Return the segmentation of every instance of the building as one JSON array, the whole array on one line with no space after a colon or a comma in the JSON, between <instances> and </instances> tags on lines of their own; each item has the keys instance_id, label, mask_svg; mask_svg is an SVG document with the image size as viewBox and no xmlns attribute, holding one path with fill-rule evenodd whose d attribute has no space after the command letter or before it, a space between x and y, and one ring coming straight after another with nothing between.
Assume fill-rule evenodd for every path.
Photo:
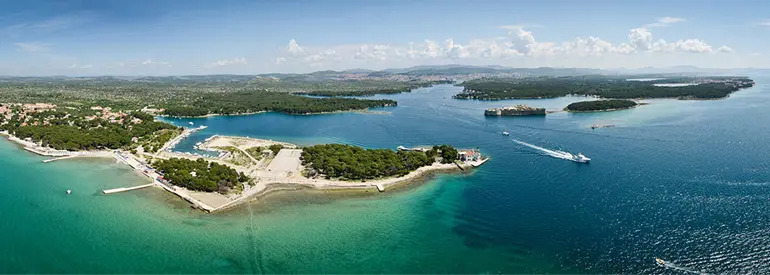
<instances>
[{"instance_id":1,"label":"building","mask_svg":"<svg viewBox=\"0 0 770 275\"><path fill-rule=\"evenodd\" d=\"M480 152L476 150L463 150L458 152L458 157L460 161L476 161L480 160L481 156Z\"/></svg>"}]
</instances>

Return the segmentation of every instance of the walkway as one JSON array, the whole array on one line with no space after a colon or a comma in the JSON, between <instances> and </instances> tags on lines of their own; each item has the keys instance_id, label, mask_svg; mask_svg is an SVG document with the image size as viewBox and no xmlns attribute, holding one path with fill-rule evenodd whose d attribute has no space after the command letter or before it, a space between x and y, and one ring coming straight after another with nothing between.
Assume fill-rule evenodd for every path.
<instances>
[{"instance_id":1,"label":"walkway","mask_svg":"<svg viewBox=\"0 0 770 275\"><path fill-rule=\"evenodd\" d=\"M151 184L139 185L141 186L128 187L124 187L111 189L103 190L103 193L106 194L110 194L128 191L144 188L149 187L155 185L155 183L149 183Z\"/></svg>"}]
</instances>

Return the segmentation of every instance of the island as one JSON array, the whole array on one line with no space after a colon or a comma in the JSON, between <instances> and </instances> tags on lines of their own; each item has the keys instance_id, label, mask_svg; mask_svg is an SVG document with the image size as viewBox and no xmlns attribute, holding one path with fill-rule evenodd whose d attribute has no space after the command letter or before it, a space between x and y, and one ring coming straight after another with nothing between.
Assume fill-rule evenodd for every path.
<instances>
[{"instance_id":1,"label":"island","mask_svg":"<svg viewBox=\"0 0 770 275\"><path fill-rule=\"evenodd\" d=\"M492 108L485 110L485 116L518 116L541 115L546 115L546 110L543 108L536 108L525 105L516 105L508 107L500 108Z\"/></svg>"},{"instance_id":2,"label":"island","mask_svg":"<svg viewBox=\"0 0 770 275\"><path fill-rule=\"evenodd\" d=\"M683 99L715 99L724 98L736 91L754 86L754 81L745 77L723 77L719 76L707 77L677 77L657 79L650 81L636 81L630 76L619 76L592 75L586 76L551 77L505 78L481 78L463 82L464 90L453 97L457 99L496 100L550 98L561 97L570 95L591 96L610 99L674 98Z\"/></svg>"},{"instance_id":3,"label":"island","mask_svg":"<svg viewBox=\"0 0 770 275\"><path fill-rule=\"evenodd\" d=\"M634 108L640 104L630 100L625 100L613 99L611 100L604 100L584 101L572 103L563 109L566 111L573 112L596 112L613 111Z\"/></svg>"}]
</instances>

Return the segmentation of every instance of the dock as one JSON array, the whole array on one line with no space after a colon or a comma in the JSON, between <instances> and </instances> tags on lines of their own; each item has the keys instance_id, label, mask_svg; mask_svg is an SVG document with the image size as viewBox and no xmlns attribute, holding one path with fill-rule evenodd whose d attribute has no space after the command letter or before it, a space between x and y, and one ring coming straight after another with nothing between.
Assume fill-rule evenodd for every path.
<instances>
[{"instance_id":1,"label":"dock","mask_svg":"<svg viewBox=\"0 0 770 275\"><path fill-rule=\"evenodd\" d=\"M111 189L103 190L103 193L106 194L110 194L128 191L135 190L148 187L155 185L154 183L149 183L151 184L139 185L141 186L128 187L124 187Z\"/></svg>"},{"instance_id":2,"label":"dock","mask_svg":"<svg viewBox=\"0 0 770 275\"><path fill-rule=\"evenodd\" d=\"M61 160L73 158L79 156L77 155L68 155L70 156L56 157L58 158L47 159L42 161L43 163L47 163L59 160Z\"/></svg>"}]
</instances>

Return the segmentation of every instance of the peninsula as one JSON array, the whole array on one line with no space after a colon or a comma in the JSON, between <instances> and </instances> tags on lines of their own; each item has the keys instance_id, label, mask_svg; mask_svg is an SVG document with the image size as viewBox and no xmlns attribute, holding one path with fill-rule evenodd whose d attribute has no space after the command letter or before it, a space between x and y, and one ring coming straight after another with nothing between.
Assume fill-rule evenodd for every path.
<instances>
[{"instance_id":1,"label":"peninsula","mask_svg":"<svg viewBox=\"0 0 770 275\"><path fill-rule=\"evenodd\" d=\"M518 116L541 115L546 115L546 110L543 108L536 108L525 105L516 105L508 107L500 108L492 108L485 110L485 116Z\"/></svg>"},{"instance_id":2,"label":"peninsula","mask_svg":"<svg viewBox=\"0 0 770 275\"><path fill-rule=\"evenodd\" d=\"M302 148L289 143L243 137L213 136L195 146L196 149L215 152L214 156L205 154L182 153L173 151L176 144L193 133L207 127L185 129L155 120L153 116L137 110L117 110L110 107L99 106L68 108L46 103L27 104L8 103L0 105L1 133L30 152L54 158L43 161L44 163L76 157L106 157L115 158L149 179L152 183L104 190L105 195L154 186L164 189L190 202L194 207L210 212L226 209L276 190L305 188L324 189L385 190L391 186L416 179L440 170L464 170L482 165L486 160L477 150L458 150L448 144L427 148L390 150L386 149L365 149L354 146L339 144L318 145Z\"/></svg>"},{"instance_id":3,"label":"peninsula","mask_svg":"<svg viewBox=\"0 0 770 275\"><path fill-rule=\"evenodd\" d=\"M461 83L464 88L462 92L453 97L458 99L496 100L517 99L552 98L573 95L593 96L610 99L670 98L687 99L715 99L724 98L736 91L754 86L754 81L745 77L687 77L663 78L650 81L635 81L629 76L615 76L593 75L589 76L515 78L481 78Z\"/></svg>"},{"instance_id":4,"label":"peninsula","mask_svg":"<svg viewBox=\"0 0 770 275\"><path fill-rule=\"evenodd\" d=\"M596 112L613 111L634 108L640 104L630 100L620 100L614 99L612 100L606 100L584 101L572 103L563 109L566 111L573 112Z\"/></svg>"}]
</instances>

